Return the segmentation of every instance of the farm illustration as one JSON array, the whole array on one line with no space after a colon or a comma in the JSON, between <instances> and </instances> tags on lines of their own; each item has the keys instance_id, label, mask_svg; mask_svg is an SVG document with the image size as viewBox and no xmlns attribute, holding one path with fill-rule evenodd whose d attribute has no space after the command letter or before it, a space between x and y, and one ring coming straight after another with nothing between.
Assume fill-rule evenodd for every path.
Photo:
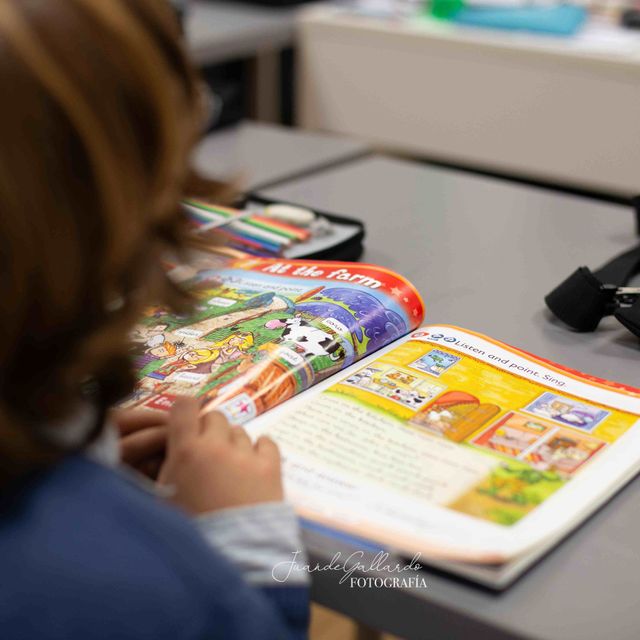
<instances>
[{"instance_id":1,"label":"farm illustration","mask_svg":"<svg viewBox=\"0 0 640 640\"><path fill-rule=\"evenodd\" d=\"M508 526L516 523L564 485L566 481L561 475L554 471L541 471L514 460L508 463L502 463L495 467L489 475L476 486L447 506L451 509L503 525Z\"/></svg>"},{"instance_id":2,"label":"farm illustration","mask_svg":"<svg viewBox=\"0 0 640 640\"><path fill-rule=\"evenodd\" d=\"M460 442L496 416L500 411L500 407L490 403L481 403L475 395L462 391L449 391L436 399L410 419L409 423L413 425L424 429L431 434L443 437L456 442Z\"/></svg>"},{"instance_id":3,"label":"farm illustration","mask_svg":"<svg viewBox=\"0 0 640 640\"><path fill-rule=\"evenodd\" d=\"M559 428L551 436L524 457L534 469L545 470L552 469L566 476L573 474L598 452L605 447L605 443L594 438L565 429Z\"/></svg>"},{"instance_id":4,"label":"farm illustration","mask_svg":"<svg viewBox=\"0 0 640 640\"><path fill-rule=\"evenodd\" d=\"M168 407L176 395L199 396L204 402L233 403L234 420L242 404L232 400L242 393L254 404L245 411L247 419L265 410L393 340L408 331L407 319L384 306L384 296L361 290L356 285L324 287L322 283L288 279L230 269L217 270L201 269L181 284L190 292L194 303L189 314L176 315L157 307L150 309L131 336L134 345L132 354L139 380L136 391L125 406Z\"/></svg>"},{"instance_id":5,"label":"farm illustration","mask_svg":"<svg viewBox=\"0 0 640 640\"><path fill-rule=\"evenodd\" d=\"M475 438L472 443L499 453L528 462L533 469L544 471L553 470L565 476L571 475L605 446L604 442L582 433L557 426L550 422L522 414L511 412Z\"/></svg>"},{"instance_id":6,"label":"farm illustration","mask_svg":"<svg viewBox=\"0 0 640 640\"><path fill-rule=\"evenodd\" d=\"M601 422L610 415L608 411L602 410L587 404L549 392L545 392L523 410L564 425L587 431L591 431Z\"/></svg>"},{"instance_id":7,"label":"farm illustration","mask_svg":"<svg viewBox=\"0 0 640 640\"><path fill-rule=\"evenodd\" d=\"M510 412L493 425L474 438L471 443L511 457L520 458L542 439L555 429L554 425L542 420L516 413Z\"/></svg>"},{"instance_id":8,"label":"farm illustration","mask_svg":"<svg viewBox=\"0 0 640 640\"><path fill-rule=\"evenodd\" d=\"M363 367L340 383L368 391L409 409L416 411L445 389L444 386L426 380L421 376L377 362L373 366Z\"/></svg>"},{"instance_id":9,"label":"farm illustration","mask_svg":"<svg viewBox=\"0 0 640 640\"><path fill-rule=\"evenodd\" d=\"M409 365L409 366L418 370L438 377L460 361L461 357L438 349L433 349Z\"/></svg>"}]
</instances>

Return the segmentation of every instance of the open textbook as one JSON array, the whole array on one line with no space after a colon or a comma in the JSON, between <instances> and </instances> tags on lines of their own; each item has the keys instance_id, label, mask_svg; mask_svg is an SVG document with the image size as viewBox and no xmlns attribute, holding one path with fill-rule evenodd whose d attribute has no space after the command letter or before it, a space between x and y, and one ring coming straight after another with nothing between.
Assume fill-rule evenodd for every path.
<instances>
[{"instance_id":1,"label":"open textbook","mask_svg":"<svg viewBox=\"0 0 640 640\"><path fill-rule=\"evenodd\" d=\"M243 423L252 435L269 434L281 446L286 491L302 517L404 553L474 563L505 563L572 529L640 469L640 390L599 380L541 359L474 332L450 326L422 326L424 306L417 291L399 275L371 265L217 256L175 268L171 276L192 291L197 301L193 314L181 318L158 308L149 310L134 335L140 383L128 406L168 409L177 395L201 396L204 410L219 409L235 424Z\"/></svg>"}]
</instances>

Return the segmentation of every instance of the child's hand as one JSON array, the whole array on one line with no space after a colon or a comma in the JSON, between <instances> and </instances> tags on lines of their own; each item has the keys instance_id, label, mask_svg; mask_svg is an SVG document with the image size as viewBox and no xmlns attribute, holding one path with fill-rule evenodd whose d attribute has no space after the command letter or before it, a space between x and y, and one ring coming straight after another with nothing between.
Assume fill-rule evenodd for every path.
<instances>
[{"instance_id":1,"label":"child's hand","mask_svg":"<svg viewBox=\"0 0 640 640\"><path fill-rule=\"evenodd\" d=\"M231 428L224 416L218 413L210 413L200 418L198 402L184 399L174 404L169 416L167 454L158 479L160 483L173 485L175 489L173 501L188 511L195 514L231 507L282 500L283 496L279 451L276 444L266 436L260 437L254 445L243 428L237 427Z\"/></svg>"},{"instance_id":2,"label":"child's hand","mask_svg":"<svg viewBox=\"0 0 640 640\"><path fill-rule=\"evenodd\" d=\"M114 412L112 417L118 428L120 436L120 444L121 460L125 463L151 478L156 479L164 459L166 445L168 414L161 412L141 410L124 410L118 412Z\"/></svg>"}]
</instances>

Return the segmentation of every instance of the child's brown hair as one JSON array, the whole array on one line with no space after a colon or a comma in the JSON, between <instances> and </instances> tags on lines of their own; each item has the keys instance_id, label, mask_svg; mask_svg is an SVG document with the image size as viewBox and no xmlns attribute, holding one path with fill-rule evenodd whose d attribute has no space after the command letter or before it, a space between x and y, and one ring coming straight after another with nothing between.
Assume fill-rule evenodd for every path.
<instances>
[{"instance_id":1,"label":"child's brown hair","mask_svg":"<svg viewBox=\"0 0 640 640\"><path fill-rule=\"evenodd\" d=\"M0 0L0 357L0 486L58 457L61 453L43 434L44 425L64 424L85 396L103 410L130 390L131 381L128 357L128 333L142 306L152 300L166 301L170 287L162 271L161 257L167 249L180 246L182 219L177 202L189 188L188 158L203 121L199 85L182 49L176 19L165 0Z\"/></svg>"}]
</instances>

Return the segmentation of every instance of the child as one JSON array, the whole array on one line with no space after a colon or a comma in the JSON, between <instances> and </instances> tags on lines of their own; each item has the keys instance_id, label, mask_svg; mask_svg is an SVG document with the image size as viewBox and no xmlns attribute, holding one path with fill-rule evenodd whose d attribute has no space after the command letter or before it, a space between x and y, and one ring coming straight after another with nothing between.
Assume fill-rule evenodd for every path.
<instances>
[{"instance_id":1,"label":"child","mask_svg":"<svg viewBox=\"0 0 640 640\"><path fill-rule=\"evenodd\" d=\"M183 226L178 204L182 194L196 192L186 164L203 118L198 84L180 46L175 18L165 0L0 0L0 292L4 305L0 321L0 635L8 640L185 639L285 638L305 635L308 610L306 576L297 572L283 584L271 577L275 566L290 563L300 544L294 513L283 501L278 449L267 437L252 443L243 429L233 429L217 414L200 417L195 401L179 401L163 425L155 415L121 417L125 458L141 465L166 446L159 472L159 484L174 506L149 493L132 474L117 470L118 440L106 417L110 407L132 391L128 336L143 307L151 303L170 303L177 293L162 271L161 256L180 249Z\"/></svg>"}]
</instances>

